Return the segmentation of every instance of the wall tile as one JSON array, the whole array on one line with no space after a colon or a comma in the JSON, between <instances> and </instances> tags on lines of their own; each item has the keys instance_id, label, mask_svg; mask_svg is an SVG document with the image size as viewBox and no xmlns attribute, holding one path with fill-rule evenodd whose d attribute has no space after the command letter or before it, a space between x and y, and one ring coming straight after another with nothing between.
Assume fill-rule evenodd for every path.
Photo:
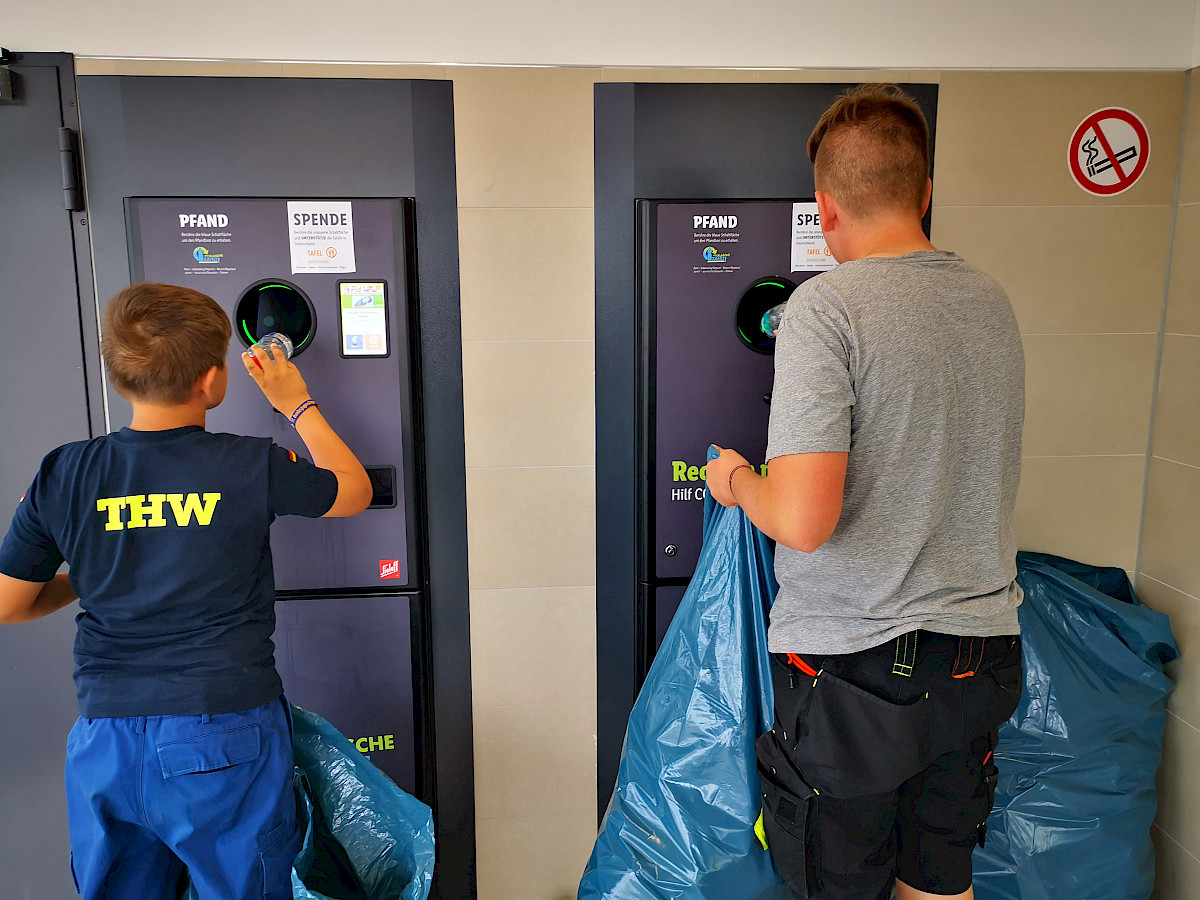
<instances>
[{"instance_id":1,"label":"wall tile","mask_svg":"<svg viewBox=\"0 0 1200 900\"><path fill-rule=\"evenodd\" d=\"M392 65L297 63L284 64L284 74L289 77L350 78L434 80L444 80L449 78L447 66L429 65Z\"/></svg>"},{"instance_id":2,"label":"wall tile","mask_svg":"<svg viewBox=\"0 0 1200 900\"><path fill-rule=\"evenodd\" d=\"M1174 250L1171 263L1170 284L1165 330L1169 333L1200 335L1200 258L1196 251L1200 244L1200 203L1179 207L1175 223ZM1200 115L1197 115L1194 128L1200 134ZM1200 81L1197 81L1195 94L1200 95Z\"/></svg>"},{"instance_id":3,"label":"wall tile","mask_svg":"<svg viewBox=\"0 0 1200 900\"><path fill-rule=\"evenodd\" d=\"M590 587L472 591L471 600L473 699L475 708L509 705L594 702L596 698L596 591Z\"/></svg>"},{"instance_id":4,"label":"wall tile","mask_svg":"<svg viewBox=\"0 0 1200 900\"><path fill-rule=\"evenodd\" d=\"M1200 669L1195 664L1196 654L1200 654L1200 600L1176 590L1142 573L1138 580L1137 595L1151 608L1167 614L1170 619L1171 629L1180 650L1181 658L1167 665L1166 672L1175 681L1176 686L1169 700L1169 709L1189 723L1200 729Z\"/></svg>"},{"instance_id":5,"label":"wall tile","mask_svg":"<svg viewBox=\"0 0 1200 900\"><path fill-rule=\"evenodd\" d=\"M595 457L594 422L594 347L591 341L535 342L464 342L463 349L464 407L466 427L466 463L468 467L541 466L591 466Z\"/></svg>"},{"instance_id":6,"label":"wall tile","mask_svg":"<svg viewBox=\"0 0 1200 900\"><path fill-rule=\"evenodd\" d=\"M593 848L597 834L595 811L589 814L518 819L492 819L478 822L478 866L480 889L479 900L575 900L584 867Z\"/></svg>"},{"instance_id":7,"label":"wall tile","mask_svg":"<svg viewBox=\"0 0 1200 900\"><path fill-rule=\"evenodd\" d=\"M1200 469L1160 459L1155 457L1151 462L1145 516L1141 570L1149 576L1194 596L1200 595Z\"/></svg>"},{"instance_id":8,"label":"wall tile","mask_svg":"<svg viewBox=\"0 0 1200 900\"><path fill-rule=\"evenodd\" d=\"M1163 756L1157 776L1158 802L1157 825L1191 854L1200 856L1200 809L1195 801L1200 794L1200 731L1168 712L1164 734Z\"/></svg>"},{"instance_id":9,"label":"wall tile","mask_svg":"<svg viewBox=\"0 0 1200 900\"><path fill-rule=\"evenodd\" d=\"M935 201L944 205L1097 205L1170 204L1174 197L1186 73L1118 72L958 72L942 72L939 96ZM1145 173L1134 187L1114 197L1100 199L1076 186L1067 168L1067 146L1077 125L1090 113L1110 105L1133 110L1145 123L1150 134L1151 154Z\"/></svg>"},{"instance_id":10,"label":"wall tile","mask_svg":"<svg viewBox=\"0 0 1200 900\"><path fill-rule=\"evenodd\" d=\"M594 245L594 217L592 209L474 209L460 209L459 221L462 324L463 340L591 340L594 334L595 296Z\"/></svg>"},{"instance_id":11,"label":"wall tile","mask_svg":"<svg viewBox=\"0 0 1200 900\"><path fill-rule=\"evenodd\" d=\"M470 549L470 583L475 590L520 587L595 585L595 471L593 467L572 468L467 469L468 538Z\"/></svg>"},{"instance_id":12,"label":"wall tile","mask_svg":"<svg viewBox=\"0 0 1200 900\"><path fill-rule=\"evenodd\" d=\"M382 65L315 63L287 63L232 60L190 60L76 59L76 75L113 75L210 76L235 77L298 77L444 80L447 76L446 66L426 65Z\"/></svg>"},{"instance_id":13,"label":"wall tile","mask_svg":"<svg viewBox=\"0 0 1200 900\"><path fill-rule=\"evenodd\" d=\"M1054 554L1096 565L1120 567L1131 573L1135 568L1145 465L1145 456L1126 457L1058 457L1025 459L1015 515L1015 528L1020 549Z\"/></svg>"},{"instance_id":14,"label":"wall tile","mask_svg":"<svg viewBox=\"0 0 1200 900\"><path fill-rule=\"evenodd\" d=\"M595 760L596 702L584 703L482 707L474 711L474 732L477 820L596 814Z\"/></svg>"},{"instance_id":15,"label":"wall tile","mask_svg":"<svg viewBox=\"0 0 1200 900\"><path fill-rule=\"evenodd\" d=\"M1196 75L1197 70L1193 69L1189 74L1190 86L1187 108L1187 130L1181 162L1182 177L1180 187L1180 202L1187 203L1200 202L1200 77Z\"/></svg>"},{"instance_id":16,"label":"wall tile","mask_svg":"<svg viewBox=\"0 0 1200 900\"><path fill-rule=\"evenodd\" d=\"M1155 335L1027 335L1022 339L1025 347L1027 408L1022 451L1028 456L1129 454L1144 453L1148 445L1158 339Z\"/></svg>"},{"instance_id":17,"label":"wall tile","mask_svg":"<svg viewBox=\"0 0 1200 900\"><path fill-rule=\"evenodd\" d=\"M601 82L638 83L715 83L758 82L762 73L756 70L747 69L661 68L618 67L602 69L597 80Z\"/></svg>"},{"instance_id":18,"label":"wall tile","mask_svg":"<svg viewBox=\"0 0 1200 900\"><path fill-rule=\"evenodd\" d=\"M1163 353L1156 401L1155 428L1153 451L1155 455L1194 466L1200 466L1200 336L1180 336L1167 334L1163 339Z\"/></svg>"},{"instance_id":19,"label":"wall tile","mask_svg":"<svg viewBox=\"0 0 1200 900\"><path fill-rule=\"evenodd\" d=\"M998 280L1009 294L1023 333L1102 332L1157 333L1160 327L1165 284L1165 270L1170 238L1171 210L1168 206L1087 208L976 207L960 208L945 205L940 187L935 187L932 237L935 245L955 252Z\"/></svg>"},{"instance_id":20,"label":"wall tile","mask_svg":"<svg viewBox=\"0 0 1200 900\"><path fill-rule=\"evenodd\" d=\"M1200 883L1200 859L1187 852L1177 843L1155 826L1150 832L1155 848L1155 884L1150 900L1191 900L1195 895L1196 886Z\"/></svg>"},{"instance_id":21,"label":"wall tile","mask_svg":"<svg viewBox=\"0 0 1200 900\"><path fill-rule=\"evenodd\" d=\"M76 74L183 76L264 77L280 77L287 74L287 64L229 60L188 60L119 59L115 60L76 60Z\"/></svg>"},{"instance_id":22,"label":"wall tile","mask_svg":"<svg viewBox=\"0 0 1200 900\"><path fill-rule=\"evenodd\" d=\"M853 85L863 83L938 83L940 72L925 70L872 70L868 69L852 70L790 69L792 70L762 70L758 81L765 83L843 83Z\"/></svg>"},{"instance_id":23,"label":"wall tile","mask_svg":"<svg viewBox=\"0 0 1200 900\"><path fill-rule=\"evenodd\" d=\"M593 203L593 88L597 70L581 69L461 67L450 70L454 80L457 181L460 207L590 207Z\"/></svg>"}]
</instances>

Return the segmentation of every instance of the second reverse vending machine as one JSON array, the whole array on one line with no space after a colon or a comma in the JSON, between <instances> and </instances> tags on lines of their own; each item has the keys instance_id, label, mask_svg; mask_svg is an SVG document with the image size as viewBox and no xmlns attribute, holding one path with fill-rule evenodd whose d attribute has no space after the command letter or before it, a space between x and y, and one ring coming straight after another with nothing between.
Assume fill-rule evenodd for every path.
<instances>
[{"instance_id":1,"label":"second reverse vending machine","mask_svg":"<svg viewBox=\"0 0 1200 900\"><path fill-rule=\"evenodd\" d=\"M747 201L638 201L638 262L641 323L639 445L639 604L645 612L640 635L640 678L645 675L693 573L700 551L706 451L711 442L740 451L754 466L763 467L773 376L774 337L763 317L785 301L800 283L836 265L822 235L815 201L809 198Z\"/></svg>"}]
</instances>

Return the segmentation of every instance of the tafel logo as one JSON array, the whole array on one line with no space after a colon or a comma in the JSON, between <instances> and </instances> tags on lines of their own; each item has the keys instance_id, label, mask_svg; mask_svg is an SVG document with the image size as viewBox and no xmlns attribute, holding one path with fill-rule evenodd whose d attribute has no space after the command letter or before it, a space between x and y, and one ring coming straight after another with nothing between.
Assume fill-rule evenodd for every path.
<instances>
[{"instance_id":1,"label":"tafel logo","mask_svg":"<svg viewBox=\"0 0 1200 900\"><path fill-rule=\"evenodd\" d=\"M398 579L400 576L400 566L398 558L390 560L380 560L380 579L393 578Z\"/></svg>"}]
</instances>

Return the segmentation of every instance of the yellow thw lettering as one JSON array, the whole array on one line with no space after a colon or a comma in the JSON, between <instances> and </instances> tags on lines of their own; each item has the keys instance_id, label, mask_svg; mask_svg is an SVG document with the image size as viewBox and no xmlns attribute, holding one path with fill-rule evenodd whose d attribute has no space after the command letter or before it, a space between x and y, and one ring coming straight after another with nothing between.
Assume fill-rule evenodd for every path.
<instances>
[{"instance_id":1,"label":"yellow thw lettering","mask_svg":"<svg viewBox=\"0 0 1200 900\"><path fill-rule=\"evenodd\" d=\"M121 513L126 504L126 498L122 497L106 498L97 500L97 512L107 512L108 520L105 525L106 532L124 529Z\"/></svg>"},{"instance_id":2,"label":"yellow thw lettering","mask_svg":"<svg viewBox=\"0 0 1200 900\"><path fill-rule=\"evenodd\" d=\"M142 527L165 527L167 522L163 515L163 505L167 495L163 494L151 494L147 495L135 495L124 498L129 508L129 519L126 527L131 529Z\"/></svg>"},{"instance_id":3,"label":"yellow thw lettering","mask_svg":"<svg viewBox=\"0 0 1200 900\"><path fill-rule=\"evenodd\" d=\"M194 514L198 525L205 526L210 524L217 502L222 498L220 493L203 493L203 505L199 495L190 492L186 497L182 494L169 494L165 495L166 500L170 503L177 525L184 527L188 526Z\"/></svg>"}]
</instances>

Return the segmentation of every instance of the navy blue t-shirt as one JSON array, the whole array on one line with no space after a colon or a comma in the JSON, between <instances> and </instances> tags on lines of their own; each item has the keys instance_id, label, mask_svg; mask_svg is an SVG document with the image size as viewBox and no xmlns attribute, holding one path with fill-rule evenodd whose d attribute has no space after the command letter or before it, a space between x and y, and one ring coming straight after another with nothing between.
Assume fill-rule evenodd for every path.
<instances>
[{"instance_id":1,"label":"navy blue t-shirt","mask_svg":"<svg viewBox=\"0 0 1200 900\"><path fill-rule=\"evenodd\" d=\"M70 566L70 582L81 603L75 647L75 679L82 717L219 714L254 708L280 697L282 686L274 665L274 581L267 530L276 516L292 514L318 518L331 508L337 493L337 477L265 439L212 433L193 426L161 431L122 431L91 440L64 445L48 454L17 510L0 550L0 572L25 581L49 581L65 560Z\"/></svg>"}]
</instances>

